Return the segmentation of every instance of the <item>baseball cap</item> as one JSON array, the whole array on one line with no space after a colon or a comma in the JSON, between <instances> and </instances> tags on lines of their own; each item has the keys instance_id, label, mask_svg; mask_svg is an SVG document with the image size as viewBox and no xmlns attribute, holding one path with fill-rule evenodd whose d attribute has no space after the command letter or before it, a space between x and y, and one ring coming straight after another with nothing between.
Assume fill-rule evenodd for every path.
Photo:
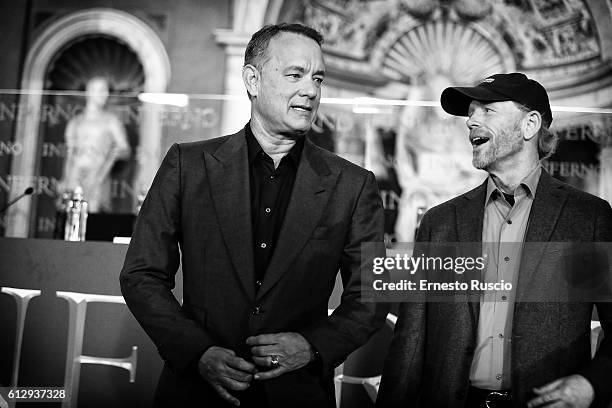
<instances>
[{"instance_id":1,"label":"baseball cap","mask_svg":"<svg viewBox=\"0 0 612 408\"><path fill-rule=\"evenodd\" d=\"M533 110L537 111L542 115L543 121L549 124L552 122L552 114L548 96L546 90L541 84L521 73L493 74L474 87L448 87L441 93L441 106L448 114L459 116L467 116L470 103L474 100L486 102L515 101Z\"/></svg>"}]
</instances>

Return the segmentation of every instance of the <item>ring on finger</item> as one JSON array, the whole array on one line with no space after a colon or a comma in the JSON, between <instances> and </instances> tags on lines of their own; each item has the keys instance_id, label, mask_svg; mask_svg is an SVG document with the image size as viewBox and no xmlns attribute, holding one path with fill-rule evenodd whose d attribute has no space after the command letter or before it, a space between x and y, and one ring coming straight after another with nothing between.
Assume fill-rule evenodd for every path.
<instances>
[{"instance_id":1,"label":"ring on finger","mask_svg":"<svg viewBox=\"0 0 612 408\"><path fill-rule=\"evenodd\" d=\"M279 360L279 356L275 355L271 355L270 358L270 363L271 367L275 368L279 366L280 364Z\"/></svg>"}]
</instances>

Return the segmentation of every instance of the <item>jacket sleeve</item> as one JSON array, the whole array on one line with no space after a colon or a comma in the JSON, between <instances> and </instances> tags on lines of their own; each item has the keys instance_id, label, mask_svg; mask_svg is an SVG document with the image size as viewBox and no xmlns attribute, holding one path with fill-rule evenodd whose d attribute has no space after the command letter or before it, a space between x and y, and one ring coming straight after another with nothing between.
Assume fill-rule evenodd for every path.
<instances>
[{"instance_id":1,"label":"jacket sleeve","mask_svg":"<svg viewBox=\"0 0 612 408\"><path fill-rule=\"evenodd\" d=\"M384 231L384 222L383 207L374 176L370 171L363 183L353 211L347 236L340 262L340 271L344 288L339 305L331 315L321 323L299 331L307 340L320 353L323 373L327 373L343 362L349 354L364 344L384 324L389 308L388 304L369 301L361 301L362 290L367 290L367 283L361 278L371 275L372 260L369 255L385 256L383 241ZM376 243L375 252L362 257L362 243ZM370 267L370 275L366 269Z\"/></svg>"},{"instance_id":2,"label":"jacket sleeve","mask_svg":"<svg viewBox=\"0 0 612 408\"><path fill-rule=\"evenodd\" d=\"M595 393L595 401L593 406L608 406L612 398L612 387L610 387L610 373L612 373L612 302L598 302L596 305L598 314L604 337L593 359L577 373L582 375L590 382L594 389ZM602 203L599 207L595 221L595 225L594 242L605 242L608 259L607 271L603 272L609 279L612 268L611 249L612 243L612 210L608 203Z\"/></svg>"},{"instance_id":3,"label":"jacket sleeve","mask_svg":"<svg viewBox=\"0 0 612 408\"><path fill-rule=\"evenodd\" d=\"M400 407L404 408L418 405L417 404L424 361L426 330L426 302L403 302L399 304L398 316L393 337L391 341L383 369L376 406L381 408ZM418 252L419 243L430 242L429 214L425 214L418 229L414 252Z\"/></svg>"},{"instance_id":4,"label":"jacket sleeve","mask_svg":"<svg viewBox=\"0 0 612 408\"><path fill-rule=\"evenodd\" d=\"M171 291L175 285L175 275L179 266L179 244L181 238L181 166L180 147L175 143L169 150L160 167L145 200L142 205L120 277L121 290L129 308L157 348L161 356L173 371L181 373L200 357L206 349L213 345L212 339L202 326L187 316Z\"/></svg>"}]
</instances>

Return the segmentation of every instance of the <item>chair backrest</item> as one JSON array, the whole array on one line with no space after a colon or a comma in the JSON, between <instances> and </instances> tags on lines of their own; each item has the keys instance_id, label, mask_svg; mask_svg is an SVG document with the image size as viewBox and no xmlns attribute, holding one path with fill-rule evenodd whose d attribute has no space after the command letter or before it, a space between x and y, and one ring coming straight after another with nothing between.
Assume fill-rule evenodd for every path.
<instances>
[{"instance_id":1,"label":"chair backrest","mask_svg":"<svg viewBox=\"0 0 612 408\"><path fill-rule=\"evenodd\" d=\"M343 384L355 384L362 385L372 402L375 402L377 395L381 379L381 375L364 377L347 375L344 374L345 362L335 369L334 374L336 405L339 408L341 407L342 387ZM389 313L386 319L385 329L389 330L392 335L397 320L397 316ZM382 352L374 353L369 353L369 355L378 357L386 355L386 350L379 350ZM354 357L359 351L365 347L369 347L372 340L365 345L354 353L350 355L347 361ZM331 314L334 310L329 308L328 313Z\"/></svg>"},{"instance_id":2,"label":"chair backrest","mask_svg":"<svg viewBox=\"0 0 612 408\"><path fill-rule=\"evenodd\" d=\"M603 340L604 334L599 321L591 320L591 353L593 358L598 349L602 340Z\"/></svg>"}]
</instances>

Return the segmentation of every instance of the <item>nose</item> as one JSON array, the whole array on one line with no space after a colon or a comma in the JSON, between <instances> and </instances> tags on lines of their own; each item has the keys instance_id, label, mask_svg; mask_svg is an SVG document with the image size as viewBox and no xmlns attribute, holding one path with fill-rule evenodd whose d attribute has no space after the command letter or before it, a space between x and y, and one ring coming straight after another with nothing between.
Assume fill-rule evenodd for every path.
<instances>
[{"instance_id":1,"label":"nose","mask_svg":"<svg viewBox=\"0 0 612 408\"><path fill-rule=\"evenodd\" d=\"M466 121L466 124L469 130L471 130L479 126L479 123L474 112L472 112L472 113L468 115L468 117Z\"/></svg>"},{"instance_id":2,"label":"nose","mask_svg":"<svg viewBox=\"0 0 612 408\"><path fill-rule=\"evenodd\" d=\"M315 81L309 78L305 78L305 79L306 80L302 81L302 85L300 91L300 95L308 97L310 99L312 99L316 97L319 91L319 88L315 82Z\"/></svg>"}]
</instances>

